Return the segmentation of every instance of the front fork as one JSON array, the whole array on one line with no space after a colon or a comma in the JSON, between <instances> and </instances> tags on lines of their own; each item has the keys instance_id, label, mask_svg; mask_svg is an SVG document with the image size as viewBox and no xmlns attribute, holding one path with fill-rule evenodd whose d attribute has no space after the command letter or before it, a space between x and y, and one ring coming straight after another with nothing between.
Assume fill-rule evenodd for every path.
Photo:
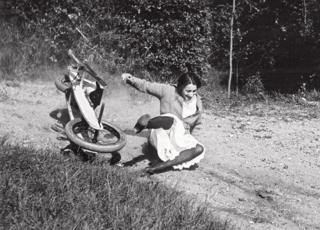
<instances>
[{"instance_id":1,"label":"front fork","mask_svg":"<svg viewBox=\"0 0 320 230\"><path fill-rule=\"evenodd\" d=\"M70 120L72 120L78 117L81 117L81 113L78 108L77 105L77 104L72 93L72 90L67 90L65 94L67 106L69 116ZM102 103L99 113L98 119L98 123L101 124L102 119L105 105L105 103ZM99 130L95 130L94 136L92 141L95 143L97 142L97 138L99 134ZM100 104L102 97L102 96L98 99L100 99L99 105ZM83 117L82 119L84 120ZM96 102L97 104L97 101Z\"/></svg>"},{"instance_id":2,"label":"front fork","mask_svg":"<svg viewBox=\"0 0 320 230\"><path fill-rule=\"evenodd\" d=\"M69 118L71 120L73 120L80 117L81 118L84 120L79 109L76 101L72 92L72 89L65 91L65 96L66 102Z\"/></svg>"},{"instance_id":3,"label":"front fork","mask_svg":"<svg viewBox=\"0 0 320 230\"><path fill-rule=\"evenodd\" d=\"M103 114L105 105L105 103L102 103L99 114L98 121L100 125L101 123ZM99 130L95 130L94 139L93 137L93 142L95 143L97 142L97 138L99 134ZM103 124L102 125L103 127Z\"/></svg>"}]
</instances>

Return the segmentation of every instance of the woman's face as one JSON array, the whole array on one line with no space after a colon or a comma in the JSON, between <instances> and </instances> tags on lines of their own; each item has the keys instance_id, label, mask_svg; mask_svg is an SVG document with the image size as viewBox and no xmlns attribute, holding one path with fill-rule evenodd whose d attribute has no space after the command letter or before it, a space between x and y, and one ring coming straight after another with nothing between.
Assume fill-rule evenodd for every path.
<instances>
[{"instance_id":1,"label":"woman's face","mask_svg":"<svg viewBox=\"0 0 320 230\"><path fill-rule=\"evenodd\" d=\"M182 95L181 95L184 99L188 101L189 99L190 101L192 97L196 94L197 90L197 86L193 84L190 84L186 85L182 91Z\"/></svg>"}]
</instances>

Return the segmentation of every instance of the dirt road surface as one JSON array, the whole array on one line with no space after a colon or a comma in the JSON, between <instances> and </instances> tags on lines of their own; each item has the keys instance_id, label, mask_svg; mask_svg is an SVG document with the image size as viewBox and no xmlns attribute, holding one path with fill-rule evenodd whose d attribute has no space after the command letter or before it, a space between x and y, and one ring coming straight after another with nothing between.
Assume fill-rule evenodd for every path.
<instances>
[{"instance_id":1,"label":"dirt road surface","mask_svg":"<svg viewBox=\"0 0 320 230\"><path fill-rule=\"evenodd\" d=\"M237 112L204 111L204 127L198 136L206 148L205 158L195 170L171 171L151 176L167 185L184 192L210 208L215 215L242 229L320 229L320 141L319 118L313 118L304 110L295 111L294 116L283 112L284 108L280 106L266 106L262 104ZM67 120L64 97L62 93L56 90L53 82L43 82L23 83L1 82L0 87L0 136L9 134L9 141L41 148L50 148L59 149L67 145L66 141L59 139L60 134L52 130L51 126L58 122L62 123ZM139 116L147 112L155 115L158 111L158 102L154 101L128 90L119 84L114 87L110 87L104 98L106 105L104 119L116 124L128 133ZM131 170L140 169L147 166L149 162L148 156L142 152L146 142L146 137L127 135L127 144L120 152L123 162L132 162Z\"/></svg>"}]
</instances>

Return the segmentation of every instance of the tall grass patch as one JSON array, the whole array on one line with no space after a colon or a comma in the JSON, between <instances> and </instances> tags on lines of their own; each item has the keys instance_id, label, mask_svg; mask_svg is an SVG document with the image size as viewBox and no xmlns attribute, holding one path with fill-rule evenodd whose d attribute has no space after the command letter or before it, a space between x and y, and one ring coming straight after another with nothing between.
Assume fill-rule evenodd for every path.
<instances>
[{"instance_id":1,"label":"tall grass patch","mask_svg":"<svg viewBox=\"0 0 320 230\"><path fill-rule=\"evenodd\" d=\"M43 33L40 29L36 30L23 23L16 25L16 23L3 20L0 23L1 36L0 37L0 80L29 80L41 78L40 74L45 69L55 66L57 61L51 56L52 52L50 46L50 41L44 37Z\"/></svg>"},{"instance_id":2,"label":"tall grass patch","mask_svg":"<svg viewBox=\"0 0 320 230\"><path fill-rule=\"evenodd\" d=\"M205 208L198 206L191 200L187 200L182 197L182 193L172 190L153 180L139 181L136 173L130 173L123 169L115 168L103 162L85 163L76 159L66 158L49 150L37 151L31 148L27 148L7 144L1 140L0 154L0 229L224 229L226 225L215 220Z\"/></svg>"}]
</instances>

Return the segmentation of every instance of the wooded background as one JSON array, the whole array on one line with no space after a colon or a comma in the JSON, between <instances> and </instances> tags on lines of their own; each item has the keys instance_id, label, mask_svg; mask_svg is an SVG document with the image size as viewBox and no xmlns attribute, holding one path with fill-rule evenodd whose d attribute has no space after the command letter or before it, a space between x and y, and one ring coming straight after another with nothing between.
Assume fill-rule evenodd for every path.
<instances>
[{"instance_id":1,"label":"wooded background","mask_svg":"<svg viewBox=\"0 0 320 230\"><path fill-rule=\"evenodd\" d=\"M235 13L232 15L232 1L211 0L51 0L13 0L0 2L1 14L1 31L0 46L2 50L10 48L18 54L23 52L25 69L44 64L64 64L66 60L66 49L71 48L80 56L85 57L102 64L111 72L128 71L155 80L172 82L183 72L192 71L198 74L205 83L213 79L212 69L219 73L219 83L226 84L229 68L230 46L230 29L233 29L232 60L232 88L238 87L247 91L277 91L289 93L297 92L302 87L309 89L320 89L320 4L318 0L301 0L297 1L283 0L235 0ZM234 15L234 26L229 25Z\"/></svg>"}]
</instances>

